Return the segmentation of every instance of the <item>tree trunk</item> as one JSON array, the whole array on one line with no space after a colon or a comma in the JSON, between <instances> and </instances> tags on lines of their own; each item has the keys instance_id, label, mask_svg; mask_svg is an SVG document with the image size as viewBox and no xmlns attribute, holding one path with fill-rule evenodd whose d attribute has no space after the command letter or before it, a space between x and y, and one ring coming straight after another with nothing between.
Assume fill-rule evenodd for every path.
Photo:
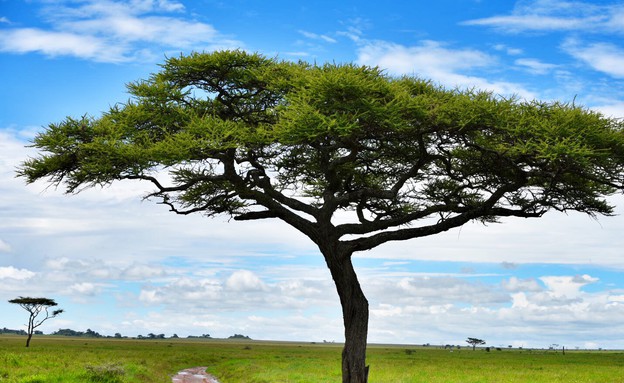
<instances>
[{"instance_id":1,"label":"tree trunk","mask_svg":"<svg viewBox=\"0 0 624 383\"><path fill-rule=\"evenodd\" d=\"M33 334L29 332L27 336L26 347L29 347L31 339L33 335Z\"/></svg>"},{"instance_id":2,"label":"tree trunk","mask_svg":"<svg viewBox=\"0 0 624 383\"><path fill-rule=\"evenodd\" d=\"M366 383L368 379L368 372L369 368L366 364L366 351L369 313L368 302L361 288L351 261L351 254L341 254L335 251L323 251L324 255L337 289L342 308L345 332L345 344L342 354L342 383Z\"/></svg>"},{"instance_id":3,"label":"tree trunk","mask_svg":"<svg viewBox=\"0 0 624 383\"><path fill-rule=\"evenodd\" d=\"M27 336L26 347L29 347L34 331L34 323L35 317L36 315L32 312L30 312L30 316L29 319Z\"/></svg>"}]
</instances>

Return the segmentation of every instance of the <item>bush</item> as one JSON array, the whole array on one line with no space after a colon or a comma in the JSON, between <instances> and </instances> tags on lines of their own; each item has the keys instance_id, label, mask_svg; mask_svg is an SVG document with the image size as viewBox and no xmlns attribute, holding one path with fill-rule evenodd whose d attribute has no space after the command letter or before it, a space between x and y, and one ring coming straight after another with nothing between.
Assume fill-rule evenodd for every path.
<instances>
[{"instance_id":1,"label":"bush","mask_svg":"<svg viewBox=\"0 0 624 383\"><path fill-rule=\"evenodd\" d=\"M116 364L105 364L107 365L91 366L86 366L86 376L89 382L102 383L122 383L125 372L123 366Z\"/></svg>"}]
</instances>

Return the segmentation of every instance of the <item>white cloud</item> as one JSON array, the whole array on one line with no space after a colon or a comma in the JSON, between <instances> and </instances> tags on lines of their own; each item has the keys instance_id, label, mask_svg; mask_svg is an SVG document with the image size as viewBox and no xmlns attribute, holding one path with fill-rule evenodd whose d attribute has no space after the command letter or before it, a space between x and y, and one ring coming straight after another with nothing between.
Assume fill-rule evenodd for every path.
<instances>
[{"instance_id":1,"label":"white cloud","mask_svg":"<svg viewBox=\"0 0 624 383\"><path fill-rule=\"evenodd\" d=\"M546 63L541 62L540 60L527 58L520 59L514 60L514 64L518 66L532 74L543 75L547 74L551 72L558 67L558 65Z\"/></svg>"},{"instance_id":2,"label":"white cloud","mask_svg":"<svg viewBox=\"0 0 624 383\"><path fill-rule=\"evenodd\" d=\"M605 73L610 76L618 78L624 78L624 49L609 43L596 43L583 45L575 40L569 39L563 45L563 49L572 56L588 65L598 71Z\"/></svg>"},{"instance_id":3,"label":"white cloud","mask_svg":"<svg viewBox=\"0 0 624 383\"><path fill-rule=\"evenodd\" d=\"M262 291L267 289L267 287L256 274L248 270L240 270L235 272L227 279L226 283L226 287L231 290L238 291Z\"/></svg>"},{"instance_id":4,"label":"white cloud","mask_svg":"<svg viewBox=\"0 0 624 383\"><path fill-rule=\"evenodd\" d=\"M0 240L0 253L5 252L10 252L11 250L11 246L7 243L1 239Z\"/></svg>"},{"instance_id":5,"label":"white cloud","mask_svg":"<svg viewBox=\"0 0 624 383\"><path fill-rule=\"evenodd\" d=\"M492 27L504 31L514 33L527 32L578 31L601 32L603 31L624 33L624 28L619 21L622 17L622 5L606 5L602 6L587 2L575 1L545 0L531 0L529 1L518 1L517 5L510 15L501 15L465 21L463 25L481 26Z\"/></svg>"},{"instance_id":6,"label":"white cloud","mask_svg":"<svg viewBox=\"0 0 624 383\"><path fill-rule=\"evenodd\" d=\"M24 280L32 278L36 274L30 270L24 269L18 269L12 266L6 267L0 267L0 279L5 279Z\"/></svg>"},{"instance_id":7,"label":"white cloud","mask_svg":"<svg viewBox=\"0 0 624 383\"><path fill-rule=\"evenodd\" d=\"M57 271L62 270L83 271L91 267L96 263L92 260L88 261L83 259L78 259L74 257L71 259L67 257L60 257L58 258L46 259L45 264L46 269L51 270L55 270Z\"/></svg>"},{"instance_id":8,"label":"white cloud","mask_svg":"<svg viewBox=\"0 0 624 383\"><path fill-rule=\"evenodd\" d=\"M359 47L358 52L358 61L364 64L373 65L378 65L396 74L430 74L438 72L451 72L489 66L493 65L497 59L477 50L465 49L453 50L446 47L441 42L430 41L422 41L420 45L412 46L406 46L384 41L369 42Z\"/></svg>"},{"instance_id":9,"label":"white cloud","mask_svg":"<svg viewBox=\"0 0 624 383\"><path fill-rule=\"evenodd\" d=\"M98 37L67 32L49 31L32 28L25 28L21 29L7 29L0 32L0 51L19 53L37 52L50 56L69 55L99 61L113 62L124 61L123 53L124 49L120 47L110 46L102 39Z\"/></svg>"},{"instance_id":10,"label":"white cloud","mask_svg":"<svg viewBox=\"0 0 624 383\"><path fill-rule=\"evenodd\" d=\"M91 36L107 36L110 41L126 43L145 42L161 44L182 49L190 47L200 43L217 39L219 33L211 26L206 24L175 19L167 17L139 17L128 15L112 15L100 18L67 22L62 24L63 29Z\"/></svg>"},{"instance_id":11,"label":"white cloud","mask_svg":"<svg viewBox=\"0 0 624 383\"><path fill-rule=\"evenodd\" d=\"M88 282L77 283L73 284L68 287L68 294L72 295L76 294L84 296L93 296L99 293L101 289L98 285Z\"/></svg>"},{"instance_id":12,"label":"white cloud","mask_svg":"<svg viewBox=\"0 0 624 383\"><path fill-rule=\"evenodd\" d=\"M152 0L134 0L130 3L136 6L140 6L144 9L148 10L152 9L156 9L165 11L170 12L183 11L185 8L183 4L177 1L161 0L156 1Z\"/></svg>"},{"instance_id":13,"label":"white cloud","mask_svg":"<svg viewBox=\"0 0 624 383\"><path fill-rule=\"evenodd\" d=\"M533 292L543 291L543 288L539 284L534 278L525 279L521 279L516 277L511 277L507 280L503 280L501 284L504 289L510 292L528 291Z\"/></svg>"},{"instance_id":14,"label":"white cloud","mask_svg":"<svg viewBox=\"0 0 624 383\"><path fill-rule=\"evenodd\" d=\"M125 280L143 280L158 277L162 277L167 275L167 271L163 267L157 266L152 266L144 264L137 264L135 263L130 266L124 269L121 273L121 278Z\"/></svg>"},{"instance_id":15,"label":"white cloud","mask_svg":"<svg viewBox=\"0 0 624 383\"><path fill-rule=\"evenodd\" d=\"M434 344L456 344L469 335L483 337L491 344L497 339L517 346L544 347L551 343L560 343L563 334L574 334L572 338L566 338L566 347L581 346L588 341L595 341L603 347L608 344L615 348L622 340L616 337L599 337L600 329L606 325L617 322L616 318L624 312L624 306L619 295L604 291L590 293L579 290L585 285L598 282L597 278L587 275L546 277L539 278L546 283L546 289L534 279L521 279L514 277L502 281L500 285L484 284L468 279L462 281L451 278L423 278L402 283L410 289L392 293L390 280L376 281L376 285L387 285L383 295L369 283L364 283L371 303L371 337L381 337L400 343L404 338L417 339ZM624 327L618 324L613 329L613 334L620 334ZM430 293L437 290L437 295Z\"/></svg>"},{"instance_id":16,"label":"white cloud","mask_svg":"<svg viewBox=\"0 0 624 383\"><path fill-rule=\"evenodd\" d=\"M575 276L545 276L540 278L545 284L553 296L558 297L562 297L573 298L578 297L581 293L581 288L586 285L597 282L599 280L588 275L577 275Z\"/></svg>"},{"instance_id":17,"label":"white cloud","mask_svg":"<svg viewBox=\"0 0 624 383\"><path fill-rule=\"evenodd\" d=\"M510 16L496 16L482 19L467 21L462 24L466 25L489 26L499 28L510 32L533 31L576 30L585 28L590 23L595 23L602 20L599 18L571 18L555 17L543 15L512 15Z\"/></svg>"},{"instance_id":18,"label":"white cloud","mask_svg":"<svg viewBox=\"0 0 624 383\"><path fill-rule=\"evenodd\" d=\"M179 50L186 49L207 50L228 47L241 47L241 43L219 34L212 25L184 18L184 6L179 2L142 0L129 2L111 1L88 1L77 3L66 1L55 3L44 8L49 28L23 28L5 29L0 32L0 51L18 53L37 52L49 56L72 56L100 62L120 62L151 58L171 49Z\"/></svg>"},{"instance_id":19,"label":"white cloud","mask_svg":"<svg viewBox=\"0 0 624 383\"><path fill-rule=\"evenodd\" d=\"M414 75L438 82L447 87L474 88L489 90L502 95L517 95L526 99L534 99L535 95L520 85L504 81L494 81L469 73L494 67L497 62L497 58L480 51L472 49L452 49L439 42L433 41L422 41L419 45L409 46L383 41L369 41L361 44L358 49L358 62L362 64L381 67L396 75Z\"/></svg>"},{"instance_id":20,"label":"white cloud","mask_svg":"<svg viewBox=\"0 0 624 383\"><path fill-rule=\"evenodd\" d=\"M622 295L611 295L608 297L608 301L610 302L617 303L624 303L624 294Z\"/></svg>"},{"instance_id":21,"label":"white cloud","mask_svg":"<svg viewBox=\"0 0 624 383\"><path fill-rule=\"evenodd\" d=\"M318 34L302 30L297 31L305 37L314 40L319 40L330 43L338 43L336 42L338 41L333 38L323 34Z\"/></svg>"},{"instance_id":22,"label":"white cloud","mask_svg":"<svg viewBox=\"0 0 624 383\"><path fill-rule=\"evenodd\" d=\"M598 111L604 115L608 117L619 118L624 118L624 101L616 100L608 100L608 102L593 106L592 109Z\"/></svg>"},{"instance_id":23,"label":"white cloud","mask_svg":"<svg viewBox=\"0 0 624 383\"><path fill-rule=\"evenodd\" d=\"M492 47L496 50L504 52L509 55L514 56L522 54L525 51L521 50L523 49L510 47L504 44L497 44Z\"/></svg>"}]
</instances>

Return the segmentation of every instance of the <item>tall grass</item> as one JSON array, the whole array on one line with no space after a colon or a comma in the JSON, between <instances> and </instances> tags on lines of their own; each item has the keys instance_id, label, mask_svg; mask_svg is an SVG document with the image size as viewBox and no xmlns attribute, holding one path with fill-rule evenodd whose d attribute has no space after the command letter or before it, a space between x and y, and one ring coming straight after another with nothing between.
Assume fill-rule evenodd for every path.
<instances>
[{"instance_id":1,"label":"tall grass","mask_svg":"<svg viewBox=\"0 0 624 383\"><path fill-rule=\"evenodd\" d=\"M223 383L309 383L340 382L340 345L202 340L143 340L91 339L37 336L30 348L25 348L23 338L14 336L0 336L0 382L23 383L170 383L172 375L185 368L204 366ZM401 346L370 346L367 360L371 364L370 383L453 383L520 382L533 383L574 382L579 383L624 382L624 352L568 352L564 355L554 352L509 350L486 352L482 350L473 351L468 349L450 351L433 348L420 348Z\"/></svg>"}]
</instances>

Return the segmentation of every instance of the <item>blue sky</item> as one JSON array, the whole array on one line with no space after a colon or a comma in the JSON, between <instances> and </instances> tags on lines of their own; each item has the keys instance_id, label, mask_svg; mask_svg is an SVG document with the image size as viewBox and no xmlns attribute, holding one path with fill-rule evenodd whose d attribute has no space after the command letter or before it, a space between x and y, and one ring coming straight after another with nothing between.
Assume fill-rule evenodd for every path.
<instances>
[{"instance_id":1,"label":"blue sky","mask_svg":"<svg viewBox=\"0 0 624 383\"><path fill-rule=\"evenodd\" d=\"M228 222L227 218L179 217L152 203L140 201L149 186L128 182L69 196L42 183L28 186L14 176L15 167L34 152L27 145L35 133L68 116L99 115L116 103L128 100L124 84L153 74L167 55L227 48L239 48L289 60L349 62L380 66L393 75L409 74L431 79L447 87L475 87L527 99L573 101L614 117L624 117L624 3L620 1L527 1L443 0L432 2L399 2L319 1L302 5L292 1L58 0L0 0L0 300L0 327L22 328L26 313L6 301L21 295L54 297L67 312L41 327L46 332L67 328L133 336L150 333L226 337L238 332L256 339L342 341L342 321L337 295L320 254L301 234L278 222ZM388 245L356 256L355 262L371 307L370 342L464 344L466 337L479 337L492 345L624 348L624 237L624 197L615 196L617 216L594 219L578 214L550 214L539 220L506 220L501 224L485 226L473 224L433 237Z\"/></svg>"}]
</instances>

